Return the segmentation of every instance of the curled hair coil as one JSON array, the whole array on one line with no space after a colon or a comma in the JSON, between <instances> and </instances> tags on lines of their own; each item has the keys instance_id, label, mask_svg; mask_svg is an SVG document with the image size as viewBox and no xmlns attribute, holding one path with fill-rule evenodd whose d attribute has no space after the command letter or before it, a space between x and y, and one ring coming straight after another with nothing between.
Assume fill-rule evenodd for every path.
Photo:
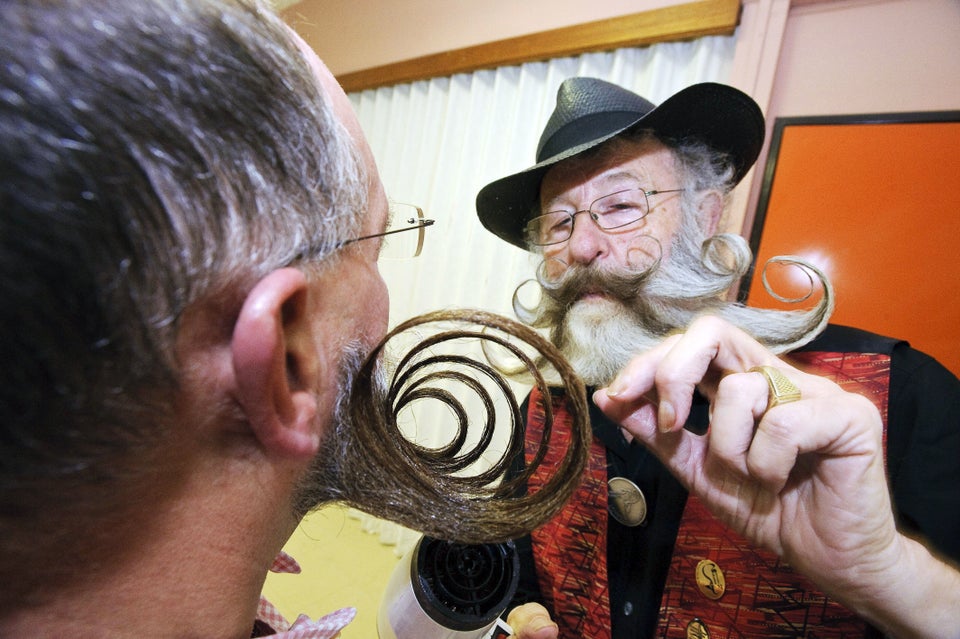
<instances>
[{"instance_id":1,"label":"curled hair coil","mask_svg":"<svg viewBox=\"0 0 960 639\"><path fill-rule=\"evenodd\" d=\"M433 537L464 543L500 542L525 535L552 518L573 494L586 465L591 435L585 387L558 350L537 332L515 321L486 311L459 310L428 313L401 323L386 336L361 369L348 407L364 447L388 448L386 455L378 455L397 482L383 516ZM545 395L549 395L548 383L537 365L542 358L557 373L566 393L572 432L561 463L551 470L542 490L526 493L527 480L543 463L554 427L554 413L548 401L543 438L535 444L529 464L511 478L509 470L525 453L523 414L509 384L489 361L459 353L435 353L436 349L460 345L464 340L503 348L526 368L533 383ZM450 435L438 446L412 441L399 426L400 413L424 401L439 402L448 408L449 423L423 425ZM384 356L387 345L403 334L433 332L419 339L397 359L385 393L377 394L377 361ZM486 418L475 420L452 385L482 402ZM490 460L497 425L507 425L504 447L496 459ZM363 510L363 500L352 498L348 490L343 500ZM488 468L467 472L482 460L490 463ZM424 510L436 515L424 518Z\"/></svg>"}]
</instances>

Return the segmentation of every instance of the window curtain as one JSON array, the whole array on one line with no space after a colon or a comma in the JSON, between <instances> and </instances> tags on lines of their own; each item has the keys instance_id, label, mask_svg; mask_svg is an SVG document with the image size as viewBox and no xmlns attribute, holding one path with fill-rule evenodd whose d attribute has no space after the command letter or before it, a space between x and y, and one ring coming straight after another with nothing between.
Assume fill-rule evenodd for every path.
<instances>
[{"instance_id":1,"label":"window curtain","mask_svg":"<svg viewBox=\"0 0 960 639\"><path fill-rule=\"evenodd\" d=\"M513 317L511 298L518 285L533 276L537 263L531 255L487 233L476 217L474 202L477 191L489 182L532 166L539 135L553 108L558 87L569 76L590 76L605 79L634 91L657 104L684 87L703 81L727 82L732 64L736 40L736 36L707 36L693 41L665 43L473 72L349 94L371 148L390 199L420 205L436 223L427 230L422 256L408 261L381 261L381 270L391 296L390 326L422 312L448 308L480 308ZM379 535L382 542L395 545L400 556L418 539L416 533L353 511L367 531ZM441 423L448 416L428 411L417 420L418 441L437 445L443 437ZM519 402L527 390L515 385Z\"/></svg>"}]
</instances>

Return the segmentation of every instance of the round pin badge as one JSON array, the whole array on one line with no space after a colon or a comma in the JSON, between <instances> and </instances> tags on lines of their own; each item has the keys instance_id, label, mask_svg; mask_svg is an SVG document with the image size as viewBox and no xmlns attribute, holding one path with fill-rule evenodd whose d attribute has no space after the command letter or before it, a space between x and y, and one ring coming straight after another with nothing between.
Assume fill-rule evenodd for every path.
<instances>
[{"instance_id":1,"label":"round pin badge","mask_svg":"<svg viewBox=\"0 0 960 639\"><path fill-rule=\"evenodd\" d=\"M704 559L699 562L696 568L696 583L701 593L708 598L714 600L718 599L723 596L726 589L725 578L723 572L717 563L707 559Z\"/></svg>"},{"instance_id":2,"label":"round pin badge","mask_svg":"<svg viewBox=\"0 0 960 639\"><path fill-rule=\"evenodd\" d=\"M699 619L699 618L695 618L686 626L686 639L710 639L710 634L705 624Z\"/></svg>"},{"instance_id":3,"label":"round pin badge","mask_svg":"<svg viewBox=\"0 0 960 639\"><path fill-rule=\"evenodd\" d=\"M641 490L635 483L624 477L613 477L608 482L608 509L611 516L617 521L626 526L634 527L645 523L647 516L647 504L645 496Z\"/></svg>"}]
</instances>

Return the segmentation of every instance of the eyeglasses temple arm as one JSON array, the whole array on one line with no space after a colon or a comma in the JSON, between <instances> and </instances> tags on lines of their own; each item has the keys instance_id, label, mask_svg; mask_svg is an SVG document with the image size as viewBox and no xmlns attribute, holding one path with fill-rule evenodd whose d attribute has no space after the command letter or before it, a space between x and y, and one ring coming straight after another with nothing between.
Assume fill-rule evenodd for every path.
<instances>
[{"instance_id":1,"label":"eyeglasses temple arm","mask_svg":"<svg viewBox=\"0 0 960 639\"><path fill-rule=\"evenodd\" d=\"M336 245L336 248L341 248L347 245L364 240L376 238L417 229L422 229L432 225L436 222L434 219L426 218L421 220L415 225L409 227L363 236L342 241Z\"/></svg>"}]
</instances>

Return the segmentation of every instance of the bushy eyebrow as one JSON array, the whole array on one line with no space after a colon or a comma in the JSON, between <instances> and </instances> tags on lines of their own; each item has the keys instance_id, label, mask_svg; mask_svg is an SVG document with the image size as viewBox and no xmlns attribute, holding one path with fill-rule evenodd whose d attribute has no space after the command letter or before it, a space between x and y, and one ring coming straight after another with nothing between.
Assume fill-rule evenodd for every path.
<instances>
[{"instance_id":1,"label":"bushy eyebrow","mask_svg":"<svg viewBox=\"0 0 960 639\"><path fill-rule=\"evenodd\" d=\"M606 174L602 174L590 180L599 180L601 184L615 183L627 180L635 182L631 187L640 188L642 181L633 171L621 170ZM558 195L550 200L542 207L544 212L556 209L557 203L562 197Z\"/></svg>"}]
</instances>

